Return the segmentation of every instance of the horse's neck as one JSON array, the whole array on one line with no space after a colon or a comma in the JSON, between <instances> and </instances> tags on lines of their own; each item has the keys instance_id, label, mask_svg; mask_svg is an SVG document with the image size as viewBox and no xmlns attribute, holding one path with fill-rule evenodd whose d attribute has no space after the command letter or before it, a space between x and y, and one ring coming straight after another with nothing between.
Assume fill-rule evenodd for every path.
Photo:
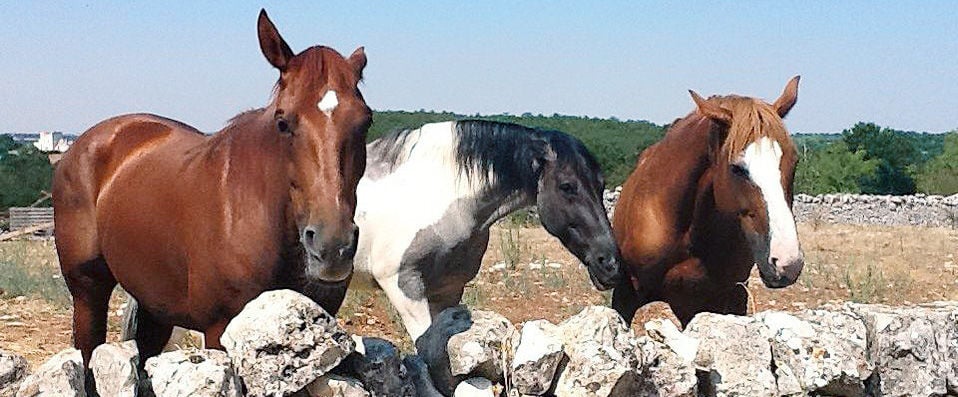
<instances>
[{"instance_id":1,"label":"horse's neck","mask_svg":"<svg viewBox=\"0 0 958 397\"><path fill-rule=\"evenodd\" d=\"M520 209L534 205L536 200L534 195L519 189L513 190L497 189L493 188L486 191L476 197L476 219L482 229L487 229L492 226L495 222L512 213Z\"/></svg>"},{"instance_id":2,"label":"horse's neck","mask_svg":"<svg viewBox=\"0 0 958 397\"><path fill-rule=\"evenodd\" d=\"M654 154L657 158L655 170L649 170L662 177L658 184L660 188L658 194L665 199L660 202L672 203L659 209L668 212L665 219L669 219L672 227L677 231L689 231L692 223L700 194L710 161L708 136L711 122L706 119L697 119L690 123L669 131L668 135L656 145Z\"/></svg>"},{"instance_id":3,"label":"horse's neck","mask_svg":"<svg viewBox=\"0 0 958 397\"><path fill-rule=\"evenodd\" d=\"M733 281L742 281L747 277L751 267L751 254L736 214L729 214L720 212L716 209L713 186L713 178L712 173L707 171L702 176L696 198L692 221L688 233L691 254L700 259L711 277L716 280Z\"/></svg>"}]
</instances>

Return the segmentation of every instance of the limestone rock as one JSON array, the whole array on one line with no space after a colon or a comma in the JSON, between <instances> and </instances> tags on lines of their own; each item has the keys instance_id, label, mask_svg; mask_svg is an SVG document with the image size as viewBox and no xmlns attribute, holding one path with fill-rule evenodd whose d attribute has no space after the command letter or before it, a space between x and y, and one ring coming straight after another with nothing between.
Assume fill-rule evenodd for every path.
<instances>
[{"instance_id":1,"label":"limestone rock","mask_svg":"<svg viewBox=\"0 0 958 397\"><path fill-rule=\"evenodd\" d=\"M508 362L516 332L515 327L504 317L492 312L478 310L471 312L462 305L441 311L430 327L416 342L417 350L423 360L428 366L431 377L437 389L446 394L451 394L457 384L468 378L479 376L495 381L502 381L504 372L504 366Z\"/></svg>"},{"instance_id":2,"label":"limestone rock","mask_svg":"<svg viewBox=\"0 0 958 397\"><path fill-rule=\"evenodd\" d=\"M453 394L453 397L495 397L494 387L492 382L487 379L478 377L464 380L464 381L458 384Z\"/></svg>"},{"instance_id":3,"label":"limestone rock","mask_svg":"<svg viewBox=\"0 0 958 397\"><path fill-rule=\"evenodd\" d=\"M701 313L693 317L684 334L700 341L694 363L699 371L705 372L704 385L704 395L709 396L746 396L750 397L771 396L778 396L776 380L771 369L772 358L768 327L751 317L705 313Z\"/></svg>"},{"instance_id":4,"label":"limestone rock","mask_svg":"<svg viewBox=\"0 0 958 397\"><path fill-rule=\"evenodd\" d=\"M84 368L80 351L76 349L70 348L56 354L39 367L36 372L24 379L16 396L21 397L48 396L69 397L86 397L84 386Z\"/></svg>"},{"instance_id":5,"label":"limestone rock","mask_svg":"<svg viewBox=\"0 0 958 397\"><path fill-rule=\"evenodd\" d=\"M240 380L233 369L230 361L225 352L214 350L178 350L165 353L147 360L145 368L151 379L154 393L158 397L242 397L242 388Z\"/></svg>"},{"instance_id":6,"label":"limestone rock","mask_svg":"<svg viewBox=\"0 0 958 397\"><path fill-rule=\"evenodd\" d=\"M636 394L639 386L638 371L641 365L639 361L641 356L636 354L636 341L630 329L615 311L608 307L591 306L560 324L560 332L568 359L558 378L555 389L556 396L628 396Z\"/></svg>"},{"instance_id":7,"label":"limestone rock","mask_svg":"<svg viewBox=\"0 0 958 397\"><path fill-rule=\"evenodd\" d=\"M242 312L229 323L221 339L222 344L228 353L237 372L243 380L249 396L269 396L296 393L339 364L341 360L354 350L355 344L348 334L338 326L336 319L307 297L290 290L266 291L245 306Z\"/></svg>"},{"instance_id":8,"label":"limestone rock","mask_svg":"<svg viewBox=\"0 0 958 397\"><path fill-rule=\"evenodd\" d=\"M695 397L697 389L696 369L693 363L698 351L698 341L681 333L673 322L667 319L656 319L645 323L646 336L638 338L639 348L636 354L641 354L643 366L641 373L641 383L639 395L645 395L665 397Z\"/></svg>"},{"instance_id":9,"label":"limestone rock","mask_svg":"<svg viewBox=\"0 0 958 397\"><path fill-rule=\"evenodd\" d=\"M512 386L516 388L519 393L531 395L542 395L550 389L556 376L557 369L564 356L562 340L557 326L545 320L536 320L524 323L511 367L512 375Z\"/></svg>"},{"instance_id":10,"label":"limestone rock","mask_svg":"<svg viewBox=\"0 0 958 397\"><path fill-rule=\"evenodd\" d=\"M847 304L848 309L862 318L867 331L868 355L875 365L874 374L868 385L871 393L875 395L898 396L902 395L917 396L936 396L948 393L958 394L958 366L955 361L958 351L958 307L943 304L901 308L879 305Z\"/></svg>"},{"instance_id":11,"label":"limestone rock","mask_svg":"<svg viewBox=\"0 0 958 397\"><path fill-rule=\"evenodd\" d=\"M329 374L321 377L306 387L307 394L311 397L370 397L370 393L365 390L362 383L358 380L333 374Z\"/></svg>"},{"instance_id":12,"label":"limestone rock","mask_svg":"<svg viewBox=\"0 0 958 397\"><path fill-rule=\"evenodd\" d=\"M101 396L132 397L137 395L139 377L137 369L140 359L135 340L116 343L108 343L100 345L93 351L90 366L96 382L96 390Z\"/></svg>"},{"instance_id":13,"label":"limestone rock","mask_svg":"<svg viewBox=\"0 0 958 397\"><path fill-rule=\"evenodd\" d=\"M19 387L22 380L27 376L29 365L25 358L17 354L11 352L0 350L0 397L14 397Z\"/></svg>"},{"instance_id":14,"label":"limestone rock","mask_svg":"<svg viewBox=\"0 0 958 397\"><path fill-rule=\"evenodd\" d=\"M783 395L806 395L810 394L852 396L861 396L865 394L864 381L870 377L873 368L866 359L866 333L864 322L849 313L812 310L792 315L784 312L770 311L757 314L756 318L767 326L770 332L772 351L778 382L779 393Z\"/></svg>"}]
</instances>

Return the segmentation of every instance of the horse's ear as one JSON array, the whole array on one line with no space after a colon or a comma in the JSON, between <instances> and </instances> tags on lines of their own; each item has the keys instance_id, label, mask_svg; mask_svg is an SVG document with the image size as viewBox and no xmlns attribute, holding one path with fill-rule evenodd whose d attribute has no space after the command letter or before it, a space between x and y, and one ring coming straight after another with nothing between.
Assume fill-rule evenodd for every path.
<instances>
[{"instance_id":1,"label":"horse's ear","mask_svg":"<svg viewBox=\"0 0 958 397\"><path fill-rule=\"evenodd\" d=\"M718 105L703 98L693 90L688 90L697 107L699 113L714 120L722 122L727 124L731 122L732 118L731 112L723 108Z\"/></svg>"},{"instance_id":2,"label":"horse's ear","mask_svg":"<svg viewBox=\"0 0 958 397\"><path fill-rule=\"evenodd\" d=\"M258 36L261 49L264 55L270 64L281 71L285 71L289 61L294 55L289 46L281 36L276 28L267 15L265 9L261 9L258 20Z\"/></svg>"},{"instance_id":3,"label":"horse's ear","mask_svg":"<svg viewBox=\"0 0 958 397\"><path fill-rule=\"evenodd\" d=\"M538 174L548 163L553 163L556 159L556 154L548 144L544 141L539 145L531 145L526 149L530 152L528 153L531 168L534 173Z\"/></svg>"},{"instance_id":4,"label":"horse's ear","mask_svg":"<svg viewBox=\"0 0 958 397\"><path fill-rule=\"evenodd\" d=\"M798 87L800 76L794 76L787 84L782 94L775 102L773 106L780 117L784 118L795 104L797 100Z\"/></svg>"},{"instance_id":5,"label":"horse's ear","mask_svg":"<svg viewBox=\"0 0 958 397\"><path fill-rule=\"evenodd\" d=\"M363 71L366 66L367 62L367 58L364 51L364 47L361 46L354 51L347 59L348 64L349 63L360 78L361 80Z\"/></svg>"}]
</instances>

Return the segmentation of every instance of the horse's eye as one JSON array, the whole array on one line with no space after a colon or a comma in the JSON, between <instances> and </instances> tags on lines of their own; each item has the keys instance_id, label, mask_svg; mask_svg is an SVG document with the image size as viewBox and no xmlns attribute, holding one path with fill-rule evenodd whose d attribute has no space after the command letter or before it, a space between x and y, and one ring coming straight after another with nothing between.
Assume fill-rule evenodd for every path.
<instances>
[{"instance_id":1,"label":"horse's eye","mask_svg":"<svg viewBox=\"0 0 958 397\"><path fill-rule=\"evenodd\" d=\"M743 166L739 164L733 164L732 163L731 168L732 173L738 176L743 177L748 177L749 173L747 169Z\"/></svg>"},{"instance_id":2,"label":"horse's eye","mask_svg":"<svg viewBox=\"0 0 958 397\"><path fill-rule=\"evenodd\" d=\"M559 185L559 188L562 192L566 194L573 195L577 193L577 187L575 184L568 182L564 182Z\"/></svg>"},{"instance_id":3,"label":"horse's eye","mask_svg":"<svg viewBox=\"0 0 958 397\"><path fill-rule=\"evenodd\" d=\"M281 117L280 117L276 119L277 127L278 130L283 133L288 133L289 131L289 123L285 118Z\"/></svg>"}]
</instances>

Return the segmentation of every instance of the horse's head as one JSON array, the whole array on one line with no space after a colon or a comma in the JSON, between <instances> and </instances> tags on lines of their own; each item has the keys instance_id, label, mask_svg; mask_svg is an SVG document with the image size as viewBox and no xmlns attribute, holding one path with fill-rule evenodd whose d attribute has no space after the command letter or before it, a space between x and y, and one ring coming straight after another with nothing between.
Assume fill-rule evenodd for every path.
<instances>
[{"instance_id":1,"label":"horse's head","mask_svg":"<svg viewBox=\"0 0 958 397\"><path fill-rule=\"evenodd\" d=\"M715 121L710 136L713 188L717 210L728 218L736 219L749 243L764 284L772 288L785 287L795 282L801 273L804 263L791 206L793 198L793 180L798 157L795 146L790 138L782 120L796 102L799 77L795 76L787 85L781 96L772 104L753 98L736 96L712 97L707 100L690 90L699 113Z\"/></svg>"},{"instance_id":2,"label":"horse's head","mask_svg":"<svg viewBox=\"0 0 958 397\"><path fill-rule=\"evenodd\" d=\"M366 57L361 47L346 59L331 48L316 46L295 55L265 13L261 11L258 22L259 41L264 56L280 73L273 100L266 110L273 119L271 128L290 143L288 170L290 180L291 216L295 220L306 257L306 275L311 278L331 282L343 281L352 273L352 261L358 241L358 229L353 220L356 203L356 187L365 169L365 135L371 123L371 113L358 88L366 62Z\"/></svg>"},{"instance_id":3,"label":"horse's head","mask_svg":"<svg viewBox=\"0 0 958 397\"><path fill-rule=\"evenodd\" d=\"M620 262L617 247L603 202L604 181L599 164L580 141L570 136L554 132L543 132L546 143L539 148L532 161L533 167L539 174L537 189L537 208L541 222L547 231L558 238L566 248L585 264L595 287L600 290L608 290L616 285L620 276Z\"/></svg>"}]
</instances>

